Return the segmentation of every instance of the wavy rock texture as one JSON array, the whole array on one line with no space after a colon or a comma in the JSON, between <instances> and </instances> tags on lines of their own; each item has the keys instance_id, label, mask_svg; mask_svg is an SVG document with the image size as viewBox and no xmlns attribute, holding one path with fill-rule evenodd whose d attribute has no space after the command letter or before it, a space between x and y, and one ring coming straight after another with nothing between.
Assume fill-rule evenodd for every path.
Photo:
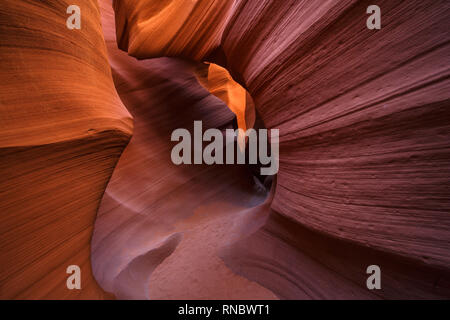
<instances>
[{"instance_id":1,"label":"wavy rock texture","mask_svg":"<svg viewBox=\"0 0 450 320\"><path fill-rule=\"evenodd\" d=\"M450 170L449 135L449 45L448 22L450 9L447 1L380 1L376 4L382 8L382 30L368 30L366 25L368 1L227 1L231 9L211 12L202 8L207 5L214 7L220 1L196 1L192 8L185 2L167 1L159 13L142 1L134 8L131 1L116 1L114 6L120 47L139 59L168 55L221 64L250 92L259 114L267 127L280 129L280 168L270 209L262 215L269 216L262 227L245 238L222 243L216 252L233 271L269 289L280 298L416 298L449 297L450 235L449 174ZM160 19L166 9L175 12L185 10L197 18L195 22L180 16L177 36L165 36L167 22ZM369 264L379 264L383 271L383 291L369 291L365 287L366 269ZM177 249L158 269L160 275L182 272L185 261L179 258L179 269L172 266L177 258ZM157 283L153 284L150 276L150 290L160 291ZM196 38L200 33L209 41L203 43ZM172 297L184 291L173 287ZM158 48L147 39L158 38ZM208 31L214 20L219 27ZM199 20L197 9L204 11ZM180 230L174 227L173 235ZM220 42L208 40L219 38Z\"/></svg>"},{"instance_id":2,"label":"wavy rock texture","mask_svg":"<svg viewBox=\"0 0 450 320\"><path fill-rule=\"evenodd\" d=\"M231 272L216 253L225 243L237 241L253 228L261 225L265 218L267 190L252 177L250 170L242 166L175 166L170 157L172 147L176 144L170 142L172 130L185 127L192 130L194 120L202 120L204 129L230 127L235 116L220 99L212 95L200 84L196 72L199 67L186 62L167 58L138 61L117 49L114 34L113 13L107 2L102 5L104 30L116 87L124 103L135 118L135 129L133 137L121 158L108 186L99 211L92 243L92 259L95 278L106 291L114 293L116 297L127 299L195 299L220 298L224 299L277 298L273 293L257 284ZM235 228L250 216L256 218L242 230Z\"/></svg>"},{"instance_id":3,"label":"wavy rock texture","mask_svg":"<svg viewBox=\"0 0 450 320\"><path fill-rule=\"evenodd\" d=\"M233 7L233 1L210 0L206 1L165 0L161 1L113 1L116 13L115 18L117 29L117 42L120 48L139 58L154 58L164 56L182 56L197 60L202 60L213 53L220 43L222 34Z\"/></svg>"},{"instance_id":4,"label":"wavy rock texture","mask_svg":"<svg viewBox=\"0 0 450 320\"><path fill-rule=\"evenodd\" d=\"M138 0L100 1L103 36L96 1L79 0L84 19L81 31L68 31L65 25L67 1L41 3L3 0L0 6L1 109L0 114L0 243L1 249L0 292L1 298L110 298L102 289L118 298L259 299L335 299L450 298L450 158L449 1L376 1L382 9L382 30L366 29L366 8L373 2L352 0L307 1L250 0L144 1ZM193 120L202 120L205 128L232 128L235 116L226 106L236 95L210 94L202 85L197 72L204 61L223 66L251 94L257 116L267 128L280 129L280 170L269 191L270 180L262 184L246 166L174 166L170 159L172 130L179 128L192 129ZM70 263L82 266L83 290L67 291L65 269ZM382 269L382 290L368 291L366 268L375 263ZM115 165L131 136L133 115L135 125L131 141ZM98 213L90 247L89 242L97 209ZM219 81L212 79L212 87L223 88Z\"/></svg>"},{"instance_id":5,"label":"wavy rock texture","mask_svg":"<svg viewBox=\"0 0 450 320\"><path fill-rule=\"evenodd\" d=\"M95 299L109 297L93 280L90 263L90 241L97 209L105 188L120 154L129 141L132 131L132 118L117 95L112 79L100 22L99 10L96 1L77 1L83 9L83 29L75 31L68 30L66 25L68 1L55 1L51 2L3 0L0 5L0 183L0 298L39 299L88 298ZM66 268L74 263L82 268L82 291L66 289Z\"/></svg>"}]
</instances>

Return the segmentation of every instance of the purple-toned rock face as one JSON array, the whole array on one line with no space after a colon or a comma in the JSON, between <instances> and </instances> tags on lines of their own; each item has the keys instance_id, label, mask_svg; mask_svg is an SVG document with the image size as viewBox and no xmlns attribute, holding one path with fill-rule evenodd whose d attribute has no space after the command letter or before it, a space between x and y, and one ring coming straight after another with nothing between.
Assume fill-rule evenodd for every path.
<instances>
[{"instance_id":1,"label":"purple-toned rock face","mask_svg":"<svg viewBox=\"0 0 450 320\"><path fill-rule=\"evenodd\" d=\"M376 1L381 10L381 29L367 27L369 1L230 0L164 1L124 0L78 0L83 17L81 30L68 30L65 24L67 1L37 5L32 2L5 0L0 5L0 91L0 244L0 298L50 299L317 299L413 299L450 298L450 32L450 2L433 0ZM182 127L193 133L194 121L202 121L203 129L247 127L279 129L279 170L276 176L262 177L256 174L260 165L174 165L171 158L173 131ZM83 288L75 291L66 289L67 265L79 265L83 271ZM370 287L371 265L380 267L381 289ZM230 73L208 70L204 63L220 64Z\"/></svg>"}]
</instances>

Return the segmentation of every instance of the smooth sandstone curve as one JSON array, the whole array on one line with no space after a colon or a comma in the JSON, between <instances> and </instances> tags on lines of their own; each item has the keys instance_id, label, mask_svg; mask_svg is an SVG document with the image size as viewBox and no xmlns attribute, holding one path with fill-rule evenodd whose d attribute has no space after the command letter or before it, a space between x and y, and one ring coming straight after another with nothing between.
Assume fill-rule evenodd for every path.
<instances>
[{"instance_id":1,"label":"smooth sandstone curve","mask_svg":"<svg viewBox=\"0 0 450 320\"><path fill-rule=\"evenodd\" d=\"M84 28L74 32L65 27L67 1L55 0L52 4L4 0L0 5L0 134L0 298L110 298L106 291L120 298L243 299L450 298L450 157L449 116L450 6L448 1L377 1L382 10L382 30L368 30L365 23L368 1L344 0L317 1L279 0L114 1L100 0L101 16L95 0L80 0ZM199 85L195 72L203 61L222 65L250 93L258 115L267 127L280 129L280 170L270 193L245 167L176 167L170 163L170 132L177 127L191 128L193 120L203 120L206 127L230 128L234 116L223 103ZM383 289L375 292L365 288L366 266L379 263L383 272ZM79 264L83 271L83 290L71 291L65 287L67 265ZM138 61L119 50L116 45L138 59L177 57L195 62L166 58ZM135 118L134 137L115 167L133 132L132 114Z\"/></svg>"},{"instance_id":2,"label":"smooth sandstone curve","mask_svg":"<svg viewBox=\"0 0 450 320\"><path fill-rule=\"evenodd\" d=\"M234 78L250 92L257 110L267 127L280 129L280 166L272 209L290 221L325 236L326 241L349 242L374 254L378 252L388 256L378 259L416 265L417 270L424 268L430 276L414 279L423 283L407 292L413 297L448 296L448 279L450 263L450 195L448 186L450 169L448 108L450 100L449 61L450 54L448 26L450 7L447 1L378 1L384 13L382 30L368 30L366 25L368 1L281 1L229 1L232 10L220 12L226 24L219 43L212 49L194 41L189 45L173 42L174 51L160 50L159 56L176 56L200 61L211 61L226 67ZM116 19L139 21L132 26L119 24L117 33L123 38L137 39L132 48L121 47L140 59L158 56L153 49L146 52L145 25L155 21L130 7L131 1L115 1ZM180 29L208 30L208 19L203 19L198 23L191 25L187 19ZM386 298L398 296L393 287L378 294ZM328 255L323 250L313 254L325 259ZM154 30L164 30L166 24L158 23ZM197 6L215 1L196 1ZM408 280L403 279L401 286L407 287ZM402 273L396 266L392 274ZM358 263L359 270L365 271L364 265ZM193 46L198 54L192 54Z\"/></svg>"},{"instance_id":3,"label":"smooth sandstone curve","mask_svg":"<svg viewBox=\"0 0 450 320\"><path fill-rule=\"evenodd\" d=\"M70 31L66 26L66 8L73 3L66 1L38 2L5 0L0 3L0 206L0 299L99 299L112 297L99 287L92 275L90 261L90 242L97 209L115 165L132 134L133 119L117 95L112 79L100 22L100 14L97 2L92 0L77 1L83 11L83 29ZM79 265L82 270L82 290L68 290L66 286L67 275L66 268L70 265Z\"/></svg>"}]
</instances>

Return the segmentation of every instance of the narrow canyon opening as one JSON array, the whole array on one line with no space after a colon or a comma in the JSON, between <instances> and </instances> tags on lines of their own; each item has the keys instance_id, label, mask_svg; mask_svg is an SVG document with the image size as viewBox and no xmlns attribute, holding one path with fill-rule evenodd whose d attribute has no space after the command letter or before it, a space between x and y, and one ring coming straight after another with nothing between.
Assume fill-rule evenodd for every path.
<instances>
[{"instance_id":1,"label":"narrow canyon opening","mask_svg":"<svg viewBox=\"0 0 450 320\"><path fill-rule=\"evenodd\" d=\"M192 129L194 121L201 120L204 129L264 128L249 94L235 83L226 70L216 65L171 58L157 58L139 61L118 50L112 9L106 4L101 10L109 12L101 18L115 86L122 101L134 118L134 135L121 157L106 190L97 215L91 249L93 275L102 288L120 298L173 299L320 299L445 296L448 292L448 271L422 264L399 251L398 231L409 240L395 222L388 229L379 215L407 216L406 211L400 215L388 210L384 199L377 199L378 189L390 184L389 180L367 180L367 172L378 171L391 175L384 162L370 162L375 158L364 156L373 144L364 142L373 139L401 145L404 141L393 139L386 124L413 123L397 112L394 117L379 115L368 123L363 122L365 112L355 109L361 99L369 99L368 90L358 86L365 81L377 83L379 75L369 79L351 72L366 65L347 69L348 61L357 61L354 51L363 52L358 46L346 48L350 58L335 52L336 48L329 46L335 33L325 42L306 40L299 31L297 49L289 52L290 44L273 41L252 42L250 38L262 36L257 28L244 32L252 12L248 7L238 7L245 13L226 11L235 21L226 31L228 38L221 36L229 17L224 17L214 30L200 30L199 39L190 29L190 23L201 17L202 6L194 7L194 15L180 22L182 31L173 35L155 21L156 28L144 29L151 24L124 25L127 15L145 13L145 2L138 2L143 11L124 0L116 4L121 49L140 59L161 56L179 56L201 62L212 45L223 45L230 70L239 70L236 75L251 80L249 87L262 103L258 108L271 129L279 124L288 132L283 142L283 169L277 177L277 194L269 178L262 179L257 173L260 166L236 165L199 165L175 166L170 159L170 134L178 128ZM383 265L383 276L392 280L384 282L382 292L367 291L365 267L375 263ZM382 55L369 64L375 71L389 58ZM311 6L329 11L333 5L320 3L301 5ZM333 64L321 64L328 52L335 54ZM342 19L346 21L349 15L358 15L361 8L354 6ZM331 75L324 77L313 68L323 68ZM157 38L160 42L145 41L147 36ZM362 34L357 30L349 36L356 38ZM381 203L366 203L368 197ZM230 5L217 0L216 6ZM346 128L350 128L357 134L349 135ZM274 2L273 7L282 6L282 2ZM401 182L394 187L404 190ZM324 21L319 13L316 21Z\"/></svg>"},{"instance_id":2,"label":"narrow canyon opening","mask_svg":"<svg viewBox=\"0 0 450 320\"><path fill-rule=\"evenodd\" d=\"M259 152L260 145L257 143L261 139L260 135L266 132L266 128L263 121L256 110L254 101L250 93L236 81L232 77L228 71L223 67L214 63L206 62L198 65L195 70L195 74L200 84L212 94L224 102L226 106L235 116L233 120L220 128L225 136L226 129L239 130L232 149L243 152L246 163L244 164L247 168L262 186L269 190L275 175L265 175L261 174L261 168L268 166L261 163L260 157L254 155L257 161L252 163L248 160L251 158L250 152ZM270 138L267 138L266 145L267 151L267 155L272 155ZM249 141L251 137L245 133L253 129L257 136L253 141ZM254 149L250 150L249 143L251 142L257 145ZM235 154L235 162L237 162L237 154Z\"/></svg>"},{"instance_id":3,"label":"narrow canyon opening","mask_svg":"<svg viewBox=\"0 0 450 320\"><path fill-rule=\"evenodd\" d=\"M7 299L276 299L440 299L450 297L450 133L449 2L430 0L393 1L379 0L377 5L382 11L381 29L367 28L369 1L191 0L126 0L30 1L2 0L0 7L0 131L0 245L0 298ZM247 128L279 130L279 166L276 177L260 176L263 161L253 164L175 165L171 158L174 145L170 135L181 127L192 135L198 120L205 132L216 128L221 139L224 132ZM68 273L73 265L82 270L81 290L67 287ZM79 6L81 27L69 28L67 7ZM375 265L381 271L381 289L369 287L370 271ZM231 144L250 153L250 139L238 136Z\"/></svg>"},{"instance_id":4,"label":"narrow canyon opening","mask_svg":"<svg viewBox=\"0 0 450 320\"><path fill-rule=\"evenodd\" d=\"M204 130L219 129L225 134L226 129L266 129L257 114L252 98L244 88L234 81L226 70L214 64L197 63L171 58L159 58L139 61L119 51L110 53L114 82L122 101L134 118L134 134L118 163L107 187L98 212L92 242L92 265L95 278L104 289L119 298L154 299L216 298L221 299L277 299L276 295L266 288L231 271L220 257L221 251L260 229L269 215L273 176L260 175L262 164L200 165L174 165L170 157L173 146L171 135L176 129L184 128L193 133L194 121L201 121ZM243 148L247 160L249 156L249 137L239 135L233 143L235 150Z\"/></svg>"}]
</instances>

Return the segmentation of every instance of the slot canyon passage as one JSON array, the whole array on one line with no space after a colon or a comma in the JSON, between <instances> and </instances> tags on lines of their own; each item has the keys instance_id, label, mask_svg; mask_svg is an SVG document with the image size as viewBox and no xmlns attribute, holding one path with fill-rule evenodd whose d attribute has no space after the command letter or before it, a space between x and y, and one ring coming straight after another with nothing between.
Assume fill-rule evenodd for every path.
<instances>
[{"instance_id":1,"label":"slot canyon passage","mask_svg":"<svg viewBox=\"0 0 450 320\"><path fill-rule=\"evenodd\" d=\"M0 9L0 299L413 299L450 298L450 2L434 0L376 1L383 11L381 30L366 29L366 10L372 1L352 0L305 1L297 0L166 0L162 1L124 0L76 0L82 15L81 30L66 29L66 8L73 3L65 0L43 1L1 0ZM194 121L200 120L206 128L255 127L279 130L279 174L262 179L247 165L174 165L171 160L171 133L178 128L192 129ZM82 271L82 290L67 290L67 265L79 265ZM368 265L379 265L382 272L382 290L367 290ZM231 77L217 76L220 65L230 72Z\"/></svg>"}]
</instances>

